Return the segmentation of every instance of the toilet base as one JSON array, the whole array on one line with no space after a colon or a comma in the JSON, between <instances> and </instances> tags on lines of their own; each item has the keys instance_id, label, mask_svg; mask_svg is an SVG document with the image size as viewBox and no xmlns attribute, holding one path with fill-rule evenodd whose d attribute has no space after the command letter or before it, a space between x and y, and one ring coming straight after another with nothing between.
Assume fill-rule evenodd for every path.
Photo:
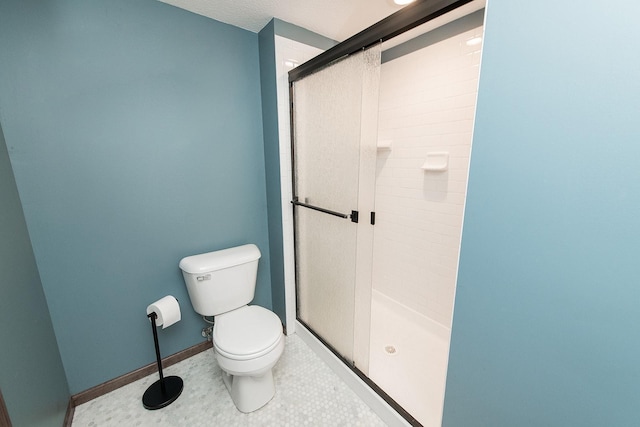
<instances>
[{"instance_id":1,"label":"toilet base","mask_svg":"<svg viewBox=\"0 0 640 427\"><path fill-rule=\"evenodd\" d=\"M235 405L240 412L247 413L252 412L266 405L273 397L275 393L275 386L271 368L267 372L259 376L246 376L232 375L222 370L222 375L224 383L228 390Z\"/></svg>"}]
</instances>

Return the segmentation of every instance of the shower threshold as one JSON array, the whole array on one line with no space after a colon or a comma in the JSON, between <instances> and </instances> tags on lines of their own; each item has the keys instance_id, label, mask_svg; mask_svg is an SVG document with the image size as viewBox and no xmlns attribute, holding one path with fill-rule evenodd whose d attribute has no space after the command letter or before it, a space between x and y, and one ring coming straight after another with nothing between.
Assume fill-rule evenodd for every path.
<instances>
[{"instance_id":1,"label":"shower threshold","mask_svg":"<svg viewBox=\"0 0 640 427\"><path fill-rule=\"evenodd\" d=\"M300 320L296 320L296 327L295 332L342 380L364 402L390 427L420 426L421 424L416 420L381 389L356 368L352 367L346 360L336 354Z\"/></svg>"}]
</instances>

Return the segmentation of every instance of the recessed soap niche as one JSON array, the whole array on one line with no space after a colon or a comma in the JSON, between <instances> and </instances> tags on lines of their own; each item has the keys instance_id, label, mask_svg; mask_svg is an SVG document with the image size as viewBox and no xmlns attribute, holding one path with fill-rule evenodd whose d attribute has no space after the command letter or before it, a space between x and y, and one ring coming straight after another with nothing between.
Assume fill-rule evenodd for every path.
<instances>
[{"instance_id":1,"label":"recessed soap niche","mask_svg":"<svg viewBox=\"0 0 640 427\"><path fill-rule=\"evenodd\" d=\"M449 156L449 152L445 151L438 151L436 152L431 152L427 153L425 161L421 167L424 171L441 172L448 170ZM389 139L377 140L377 151L391 151L393 144L393 140Z\"/></svg>"},{"instance_id":2,"label":"recessed soap niche","mask_svg":"<svg viewBox=\"0 0 640 427\"><path fill-rule=\"evenodd\" d=\"M378 151L386 151L391 150L392 144L393 146L393 141L391 140L378 140L377 143L377 147Z\"/></svg>"},{"instance_id":3,"label":"recessed soap niche","mask_svg":"<svg viewBox=\"0 0 640 427\"><path fill-rule=\"evenodd\" d=\"M422 169L426 171L430 171L439 172L446 171L448 168L449 152L441 151L443 152L431 152L427 154L424 164L422 165Z\"/></svg>"}]
</instances>

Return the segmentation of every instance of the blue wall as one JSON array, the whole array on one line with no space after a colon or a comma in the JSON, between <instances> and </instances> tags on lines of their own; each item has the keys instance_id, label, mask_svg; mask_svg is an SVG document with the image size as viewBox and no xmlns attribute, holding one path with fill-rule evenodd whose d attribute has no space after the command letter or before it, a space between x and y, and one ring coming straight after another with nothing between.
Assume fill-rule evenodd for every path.
<instances>
[{"instance_id":1,"label":"blue wall","mask_svg":"<svg viewBox=\"0 0 640 427\"><path fill-rule=\"evenodd\" d=\"M275 17L269 25L273 25L273 34L286 38L318 48L318 49L327 50L338 44L338 42L334 40L296 25L290 23L276 18Z\"/></svg>"},{"instance_id":2,"label":"blue wall","mask_svg":"<svg viewBox=\"0 0 640 427\"><path fill-rule=\"evenodd\" d=\"M192 310L178 266L181 257L250 242L256 243L262 252L255 303L271 308L269 253L266 212L265 177L257 35L153 0L138 1L108 0L87 2L79 0L33 1L3 0L0 4L0 116L38 266L71 392L76 393L156 360L145 310L149 303L169 293L181 301L183 321L159 334L163 356L200 342L201 319Z\"/></svg>"},{"instance_id":3,"label":"blue wall","mask_svg":"<svg viewBox=\"0 0 640 427\"><path fill-rule=\"evenodd\" d=\"M69 398L69 390L36 264L2 130L0 125L0 387L13 425L34 427L59 426L63 423Z\"/></svg>"},{"instance_id":4,"label":"blue wall","mask_svg":"<svg viewBox=\"0 0 640 427\"><path fill-rule=\"evenodd\" d=\"M277 100L275 43L274 20L271 20L259 33L259 47L261 90L261 97L265 166L266 190L268 209L268 217L269 239L271 262L271 277L272 305L274 312L278 314L283 324L286 323L284 271L283 237L282 216L279 142Z\"/></svg>"},{"instance_id":5,"label":"blue wall","mask_svg":"<svg viewBox=\"0 0 640 427\"><path fill-rule=\"evenodd\" d=\"M640 62L637 18L640 13L638 2L542 2L494 0L489 5L459 271L443 426L582 426L637 426L640 419L640 288L638 262L640 251Z\"/></svg>"}]
</instances>

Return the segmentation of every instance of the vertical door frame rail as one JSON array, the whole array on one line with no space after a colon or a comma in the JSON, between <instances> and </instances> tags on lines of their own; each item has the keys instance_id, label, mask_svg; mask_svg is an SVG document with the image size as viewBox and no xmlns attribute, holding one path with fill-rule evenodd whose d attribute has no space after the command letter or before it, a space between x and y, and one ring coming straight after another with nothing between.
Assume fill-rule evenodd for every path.
<instances>
[{"instance_id":1,"label":"vertical door frame rail","mask_svg":"<svg viewBox=\"0 0 640 427\"><path fill-rule=\"evenodd\" d=\"M311 207L299 202L296 190L295 151L295 132L294 83L339 59L366 49L377 43L381 43L467 4L474 0L418 0L413 3L324 52L308 61L289 71L289 108L291 148L292 192L293 198L292 202L294 231L294 254L297 240L296 231L297 220L295 206ZM303 325L346 365L413 426L422 426L419 422L362 372L342 356L299 317L298 306L298 292L296 292L296 318ZM327 212L323 209L316 209L344 218L347 216L337 212ZM295 271L295 283L297 289L298 279L297 265ZM372 214L371 223L375 221Z\"/></svg>"}]
</instances>

